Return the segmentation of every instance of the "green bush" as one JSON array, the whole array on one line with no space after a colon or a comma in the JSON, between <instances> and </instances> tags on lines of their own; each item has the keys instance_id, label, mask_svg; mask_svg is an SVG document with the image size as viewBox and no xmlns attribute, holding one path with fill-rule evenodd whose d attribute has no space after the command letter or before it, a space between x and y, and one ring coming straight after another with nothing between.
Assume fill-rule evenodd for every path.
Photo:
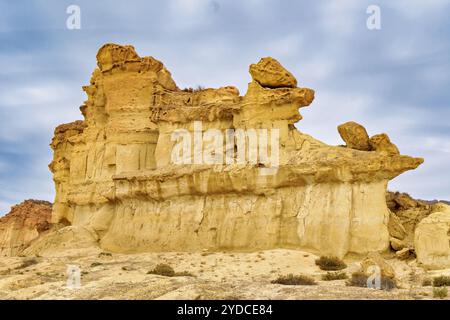
<instances>
[{"instance_id":1,"label":"green bush","mask_svg":"<svg viewBox=\"0 0 450 320\"><path fill-rule=\"evenodd\" d=\"M433 286L435 287L439 287L450 286L450 277L448 276L438 276L433 279Z\"/></svg>"},{"instance_id":2,"label":"green bush","mask_svg":"<svg viewBox=\"0 0 450 320\"><path fill-rule=\"evenodd\" d=\"M342 260L336 257L332 256L322 256L314 262L318 265L321 270L330 271L335 271L345 269L347 266Z\"/></svg>"},{"instance_id":3,"label":"green bush","mask_svg":"<svg viewBox=\"0 0 450 320\"><path fill-rule=\"evenodd\" d=\"M326 274L322 275L322 280L327 281L340 280L349 278L345 272L327 272Z\"/></svg>"},{"instance_id":4,"label":"green bush","mask_svg":"<svg viewBox=\"0 0 450 320\"><path fill-rule=\"evenodd\" d=\"M447 297L448 295L448 291L446 287L437 287L433 288L433 296L434 298L438 298L442 299Z\"/></svg>"},{"instance_id":5,"label":"green bush","mask_svg":"<svg viewBox=\"0 0 450 320\"><path fill-rule=\"evenodd\" d=\"M304 275L297 275L289 274L286 276L280 276L276 279L270 282L274 284L291 285L317 285L316 281L312 278Z\"/></svg>"}]
</instances>

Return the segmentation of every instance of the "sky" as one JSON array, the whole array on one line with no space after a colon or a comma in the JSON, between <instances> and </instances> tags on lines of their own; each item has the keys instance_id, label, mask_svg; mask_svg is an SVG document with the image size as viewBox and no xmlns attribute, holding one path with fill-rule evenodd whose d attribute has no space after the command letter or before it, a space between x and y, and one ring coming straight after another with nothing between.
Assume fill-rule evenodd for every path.
<instances>
[{"instance_id":1,"label":"sky","mask_svg":"<svg viewBox=\"0 0 450 320\"><path fill-rule=\"evenodd\" d=\"M336 129L339 124L352 120L364 125L370 135L386 132L403 154L425 158L425 163L415 170L402 174L389 183L389 190L399 190L423 199L450 199L450 18L450 0L369 0L310 0L170 0L162 1L110 0L82 1L46 0L14 1L0 0L0 215L8 212L10 206L29 198L53 201L54 186L47 166L53 157L49 146L55 126L83 118L78 108L87 99L80 86L87 84L96 65L95 54L104 43L132 44L141 56L152 56L164 62L180 88L200 86L215 88L234 84L244 95L250 78L247 67L262 57L273 56L297 77L299 86L316 90L316 99L309 107L300 109L303 119L296 125L298 129L332 145L343 144ZM80 7L80 29L67 29L67 9L72 4ZM368 29L368 5L377 5L380 9L380 29Z\"/></svg>"}]
</instances>

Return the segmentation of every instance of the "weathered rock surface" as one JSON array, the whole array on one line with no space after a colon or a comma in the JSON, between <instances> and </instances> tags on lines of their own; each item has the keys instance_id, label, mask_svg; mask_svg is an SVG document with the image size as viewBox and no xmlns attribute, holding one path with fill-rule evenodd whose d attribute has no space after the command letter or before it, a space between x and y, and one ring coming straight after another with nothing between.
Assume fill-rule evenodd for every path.
<instances>
[{"instance_id":1,"label":"weathered rock surface","mask_svg":"<svg viewBox=\"0 0 450 320\"><path fill-rule=\"evenodd\" d=\"M391 278L395 278L396 274L394 269L379 253L375 252L370 252L367 256L361 263L361 267L363 272L366 273L370 273L369 271L369 267L372 266L378 266L380 269L381 275Z\"/></svg>"},{"instance_id":2,"label":"weathered rock surface","mask_svg":"<svg viewBox=\"0 0 450 320\"><path fill-rule=\"evenodd\" d=\"M388 249L390 242L388 229L389 213L385 198L388 180L421 164L423 159L401 155L357 150L328 145L298 131L293 125L302 118L297 108L309 106L314 98L314 90L296 87L296 79L274 59L267 58L250 67L252 78L244 97L233 87L198 90L179 90L164 65L152 57L138 57L133 47L109 44L102 47L97 55L98 65L88 86L83 87L89 98L81 108L85 120L58 127L51 145L54 151L54 158L51 164L56 190L52 222L69 221L74 227L89 231L102 248L118 252L224 249L265 249L289 246L341 257L348 253L363 253ZM244 131L247 136L256 130L269 129L266 148L280 161L263 162L250 157L241 163L236 151L229 155L227 150L244 150L246 154L260 154L265 145L240 145L237 139L214 141L218 134L230 128ZM188 145L193 145L194 153L183 154L183 164L173 162L173 151L181 145L173 134L178 129L190 138ZM211 140L223 148L218 152L210 152ZM202 145L195 142L207 136L212 139ZM213 138L209 129L216 130Z\"/></svg>"},{"instance_id":3,"label":"weathered rock surface","mask_svg":"<svg viewBox=\"0 0 450 320\"><path fill-rule=\"evenodd\" d=\"M384 152L388 154L401 154L396 146L396 145L391 142L390 139L387 134L383 133L382 134L378 134L373 136L369 139L370 150L376 151L379 152Z\"/></svg>"},{"instance_id":4,"label":"weathered rock surface","mask_svg":"<svg viewBox=\"0 0 450 320\"><path fill-rule=\"evenodd\" d=\"M390 235L395 238L402 240L406 238L407 233L399 218L394 214L391 211L388 226L388 230Z\"/></svg>"},{"instance_id":5,"label":"weathered rock surface","mask_svg":"<svg viewBox=\"0 0 450 320\"><path fill-rule=\"evenodd\" d=\"M10 212L4 216L0 218L0 256L10 256L17 255L33 241L50 228L50 221L52 209L52 204L46 201L32 200L25 200L25 201L12 207Z\"/></svg>"},{"instance_id":6,"label":"weathered rock surface","mask_svg":"<svg viewBox=\"0 0 450 320\"><path fill-rule=\"evenodd\" d=\"M297 88L297 81L293 75L287 70L276 60L270 57L266 57L261 59L257 64L253 64L249 66L249 71L253 79L263 87L274 88L286 87L293 88Z\"/></svg>"},{"instance_id":7,"label":"weathered rock surface","mask_svg":"<svg viewBox=\"0 0 450 320\"><path fill-rule=\"evenodd\" d=\"M441 212L434 212L419 222L415 231L415 249L418 262L429 268L434 268L438 269L450 267L450 206L442 204L440 208Z\"/></svg>"},{"instance_id":8,"label":"weathered rock surface","mask_svg":"<svg viewBox=\"0 0 450 320\"><path fill-rule=\"evenodd\" d=\"M338 126L338 131L341 137L345 142L347 147L350 148L363 151L369 151L370 149L369 141L369 137L365 128L361 125L355 122L351 121L345 123Z\"/></svg>"},{"instance_id":9,"label":"weathered rock surface","mask_svg":"<svg viewBox=\"0 0 450 320\"><path fill-rule=\"evenodd\" d=\"M388 192L386 195L386 202L391 214L392 219L390 219L389 228L391 237L396 237L409 248L414 248L414 235L416 227L420 221L432 213L438 211L437 205L428 205L423 201L414 199L406 193L395 192ZM392 247L392 240L391 245Z\"/></svg>"}]
</instances>

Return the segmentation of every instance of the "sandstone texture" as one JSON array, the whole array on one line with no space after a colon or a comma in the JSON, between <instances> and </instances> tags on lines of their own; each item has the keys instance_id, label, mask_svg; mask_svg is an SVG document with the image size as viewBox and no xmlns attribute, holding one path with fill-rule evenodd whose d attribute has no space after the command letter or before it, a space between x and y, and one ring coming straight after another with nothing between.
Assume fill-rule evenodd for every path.
<instances>
[{"instance_id":1,"label":"sandstone texture","mask_svg":"<svg viewBox=\"0 0 450 320\"><path fill-rule=\"evenodd\" d=\"M364 254L388 249L390 245L390 212L386 204L386 189L388 181L408 170L416 169L424 160L381 150L386 150L386 140L375 139L372 145L363 126L352 125L350 129L338 130L346 136L347 147L330 146L300 131L293 125L302 119L298 109L310 105L314 98L314 90L298 86L295 77L273 58L265 58L250 67L251 81L245 94L241 95L235 87L228 86L217 89L183 90L179 89L162 63L151 57L139 57L132 46L106 44L97 53L97 65L89 85L82 87L89 98L80 108L85 120L59 126L51 143L55 155L50 166L57 191L51 222L71 224L68 235L49 236L28 248L37 255L58 243L62 236L70 238L87 237L86 243L97 243L102 249L114 252L229 250L253 250L285 247L306 249L312 252L342 257L349 253ZM234 136L228 140L215 138L231 129L245 133L247 143L255 132L269 131L266 144L239 144ZM194 149L193 153L183 154L182 164L173 162L173 151L180 147L180 141L174 138L174 132L180 132L193 138L186 143ZM270 161L249 157L260 153L269 150ZM248 157L242 162L235 150L244 150ZM222 147L219 152L211 151L211 145Z\"/></svg>"},{"instance_id":2,"label":"sandstone texture","mask_svg":"<svg viewBox=\"0 0 450 320\"><path fill-rule=\"evenodd\" d=\"M369 151L370 149L369 141L369 137L365 128L361 125L355 122L352 121L345 123L338 126L338 131L342 139L346 142L346 147L354 149L364 151Z\"/></svg>"},{"instance_id":3,"label":"sandstone texture","mask_svg":"<svg viewBox=\"0 0 450 320\"><path fill-rule=\"evenodd\" d=\"M45 201L35 200L27 200L12 207L10 212L4 216L0 218L0 256L11 256L19 254L24 249L28 246L43 233L50 229L50 223L52 208L51 203Z\"/></svg>"},{"instance_id":4,"label":"sandstone texture","mask_svg":"<svg viewBox=\"0 0 450 320\"><path fill-rule=\"evenodd\" d=\"M415 248L418 262L429 268L441 269L442 268L450 268L450 206L446 205L442 205L441 211L433 213L419 222L415 231Z\"/></svg>"},{"instance_id":5,"label":"sandstone texture","mask_svg":"<svg viewBox=\"0 0 450 320\"><path fill-rule=\"evenodd\" d=\"M59 256L31 258L27 257L12 257L0 259L0 299L101 299L105 300L118 299L156 299L160 300L175 299L201 300L206 299L264 299L287 299L328 299L339 300L358 299L408 300L417 299L433 299L432 286L422 287L422 281L441 275L450 275L450 270L424 270L409 262L387 257L382 258L395 273L398 286L392 290L376 290L363 287L347 286L347 280L324 281L321 277L328 273L320 269L314 262L319 256L300 250L276 249L250 252L153 252L130 254L99 252L85 250L84 254L61 252ZM270 283L279 276L288 274L303 275L314 278L318 285L284 285ZM81 270L80 287L76 289L66 288L67 277L66 273L67 265L77 265ZM175 272L186 274L170 277L147 273L161 263L171 266ZM352 273L360 269L359 261L346 259L347 268L341 271L350 277Z\"/></svg>"}]
</instances>

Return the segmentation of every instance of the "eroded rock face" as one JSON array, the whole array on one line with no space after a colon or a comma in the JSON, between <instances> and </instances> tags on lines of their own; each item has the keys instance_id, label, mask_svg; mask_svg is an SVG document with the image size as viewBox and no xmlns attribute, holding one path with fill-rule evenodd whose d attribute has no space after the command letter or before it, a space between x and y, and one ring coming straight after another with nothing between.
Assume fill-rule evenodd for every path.
<instances>
[{"instance_id":1,"label":"eroded rock face","mask_svg":"<svg viewBox=\"0 0 450 320\"><path fill-rule=\"evenodd\" d=\"M19 254L24 249L28 246L43 233L50 229L50 221L52 209L52 204L46 201L32 200L25 200L25 201L12 207L10 212L4 216L0 218L0 256L11 256Z\"/></svg>"},{"instance_id":2,"label":"eroded rock face","mask_svg":"<svg viewBox=\"0 0 450 320\"><path fill-rule=\"evenodd\" d=\"M419 222L415 231L415 249L418 262L429 268L441 269L450 267L450 206L444 205L442 204L439 212L434 212Z\"/></svg>"},{"instance_id":3,"label":"eroded rock face","mask_svg":"<svg viewBox=\"0 0 450 320\"><path fill-rule=\"evenodd\" d=\"M328 145L298 131L293 125L302 118L298 109L310 105L314 98L314 90L298 87L295 78L274 59L268 58L249 68L253 79L242 97L236 88L230 86L217 89L179 90L162 63L150 57L139 58L132 47L109 44L102 47L97 55L99 67L93 73L90 85L83 87L89 98L81 108L85 121L58 127L51 145L54 151L54 159L50 166L54 176L56 195L52 218L53 222L65 220L94 234L101 247L112 251L129 252L152 250L252 249L273 248L286 246L311 249L324 254L343 256L349 252L362 253L387 249L389 245L388 221L389 213L385 199L387 182L403 172L418 167L424 160L401 155L357 150ZM264 130L270 131L266 144L243 146L235 139L214 140L229 128L248 135ZM175 134L176 130L193 139L187 144L193 146L194 152L183 156L183 164L173 162L173 151L181 145ZM249 158L239 163L239 151L260 153L264 145L273 155L278 153L278 161L267 163ZM211 141L223 147L219 152L210 152ZM214 139L199 145L196 141L207 136ZM210 129L217 133L212 138ZM205 161L212 158L216 161L212 163Z\"/></svg>"}]
</instances>

